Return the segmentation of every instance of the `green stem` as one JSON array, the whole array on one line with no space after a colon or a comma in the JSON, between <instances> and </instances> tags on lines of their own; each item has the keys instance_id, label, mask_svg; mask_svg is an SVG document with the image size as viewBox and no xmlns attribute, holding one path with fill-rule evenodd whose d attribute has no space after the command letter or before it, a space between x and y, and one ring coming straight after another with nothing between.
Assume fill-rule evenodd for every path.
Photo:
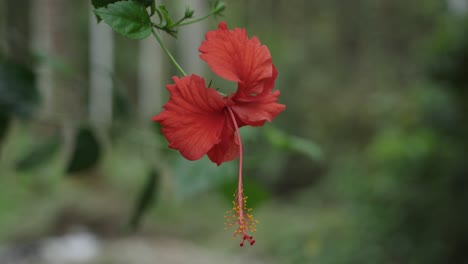
<instances>
[{"instance_id":1,"label":"green stem","mask_svg":"<svg viewBox=\"0 0 468 264\"><path fill-rule=\"evenodd\" d=\"M162 40L158 34L156 33L154 29L152 29L152 32L159 44L171 61L183 76L187 76L187 75L182 68L178 63L170 52L162 41Z\"/></svg>"},{"instance_id":2,"label":"green stem","mask_svg":"<svg viewBox=\"0 0 468 264\"><path fill-rule=\"evenodd\" d=\"M206 15L195 19L190 21L187 21L183 23L176 24L176 26L183 26L192 24L203 20L209 17L215 13L215 12L211 11L213 12L211 12Z\"/></svg>"}]
</instances>

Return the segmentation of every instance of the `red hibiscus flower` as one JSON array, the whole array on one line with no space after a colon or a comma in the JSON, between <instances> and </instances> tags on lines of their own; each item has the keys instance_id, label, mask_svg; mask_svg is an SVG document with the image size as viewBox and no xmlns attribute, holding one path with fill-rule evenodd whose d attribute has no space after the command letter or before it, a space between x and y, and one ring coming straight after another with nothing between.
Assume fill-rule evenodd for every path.
<instances>
[{"instance_id":1,"label":"red hibiscus flower","mask_svg":"<svg viewBox=\"0 0 468 264\"><path fill-rule=\"evenodd\" d=\"M245 29L236 28L232 30L228 29L226 23L221 22L217 30L211 31L206 34L206 39L199 48L200 58L206 62L215 73L224 79L238 83L237 91L229 96L223 96L214 89L207 87L204 79L196 75L186 76L181 78L173 77L174 84L167 85L170 95L170 99L164 106L164 111L153 117L153 121L159 122L162 126L162 132L169 142L169 147L178 150L187 160L198 160L206 154L210 160L219 165L224 162L233 160L239 156L239 182L233 209L232 216L228 217L229 225L239 225L233 236L242 235L241 247L246 239L252 246L255 241L247 232L255 230L255 221L246 206L246 197L243 197L242 182L242 146L239 128L246 125L255 126L261 126L267 121L271 122L277 115L285 109L285 105L277 103L279 91L272 91L278 73L274 65L268 48L260 43L256 37L248 38Z\"/></svg>"}]
</instances>

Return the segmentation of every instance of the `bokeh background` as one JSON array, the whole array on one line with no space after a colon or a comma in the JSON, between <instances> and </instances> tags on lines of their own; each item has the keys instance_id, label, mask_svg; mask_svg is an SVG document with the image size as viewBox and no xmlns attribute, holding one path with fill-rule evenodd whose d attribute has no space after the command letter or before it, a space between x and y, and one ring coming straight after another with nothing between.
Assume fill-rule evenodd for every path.
<instances>
[{"instance_id":1,"label":"bokeh background","mask_svg":"<svg viewBox=\"0 0 468 264\"><path fill-rule=\"evenodd\" d=\"M157 126L150 121L168 98L165 86L177 73L153 38L142 41L129 40L112 32L105 23L97 24L89 1L39 0L0 0L0 263L88 263L341 263L373 263L392 264L415 263L468 263L468 0L311 0L268 1L226 0L224 16L181 28L177 40L165 35L164 40L187 72L199 74L213 80L212 86L227 92L234 90L234 85L215 76L198 57L198 48L206 31L214 29L222 19L231 27L244 27L268 46L280 73L275 87L281 91L280 101L288 108L271 123L261 128L241 128L245 151L245 191L256 218L260 220L253 247L238 247L239 238L231 240L231 231L224 231L223 216L230 207L236 184L237 161L217 166L205 159L193 162L185 160L175 151L169 149ZM195 9L195 17L209 12L209 2L204 0L182 1L156 1L165 5L174 17L182 16L187 5Z\"/></svg>"}]
</instances>

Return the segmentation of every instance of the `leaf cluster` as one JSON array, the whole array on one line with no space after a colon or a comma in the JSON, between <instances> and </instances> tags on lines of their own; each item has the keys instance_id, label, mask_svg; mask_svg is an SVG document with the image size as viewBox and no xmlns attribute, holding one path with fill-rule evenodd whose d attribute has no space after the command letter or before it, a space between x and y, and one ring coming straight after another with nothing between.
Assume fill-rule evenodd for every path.
<instances>
[{"instance_id":1,"label":"leaf cluster","mask_svg":"<svg viewBox=\"0 0 468 264\"><path fill-rule=\"evenodd\" d=\"M149 36L154 28L165 32L176 39L179 27L195 23L205 19L211 16L217 16L222 14L226 7L224 3L217 1L210 4L210 12L206 15L196 18L194 16L195 11L188 6L186 8L183 17L177 19L173 18L165 5L157 5L155 0L91 0L92 4L95 9L94 12L99 23L102 20L110 26L115 32L132 39L143 39ZM158 21L151 21L155 14Z\"/></svg>"}]
</instances>

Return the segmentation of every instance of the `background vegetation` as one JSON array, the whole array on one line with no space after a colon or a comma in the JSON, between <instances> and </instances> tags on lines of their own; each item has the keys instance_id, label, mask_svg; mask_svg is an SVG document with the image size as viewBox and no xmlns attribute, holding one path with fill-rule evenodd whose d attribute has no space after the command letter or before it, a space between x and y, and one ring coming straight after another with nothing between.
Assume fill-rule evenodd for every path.
<instances>
[{"instance_id":1,"label":"background vegetation","mask_svg":"<svg viewBox=\"0 0 468 264\"><path fill-rule=\"evenodd\" d=\"M0 2L0 261L16 263L10 251L18 258L27 251L17 249L48 237L59 237L80 227L97 237L104 245L141 239L143 244L109 247L95 263L145 263L144 250L127 259L112 262L112 255L125 254L115 248L167 247L168 242L173 248L166 263L185 263L176 256L188 254L187 244L202 252L185 260L203 259L203 255L228 254L251 262L268 263L468 263L468 164L465 156L468 148L468 3L463 0L356 0L225 1L227 7L223 17L184 28L176 40L165 38L187 71L213 78L213 86L227 90L234 88L214 76L197 57L197 49L206 31L215 28L218 20L226 20L230 27L244 27L268 46L279 71L276 88L281 90L280 101L288 107L274 122L260 129L241 129L245 141L246 193L259 221L255 247L239 249L237 241L230 241L230 232L223 232L223 213L228 210L235 187L236 163L216 166L205 159L195 162L187 161L171 150L150 117L159 112L167 97L164 86L176 72L163 55L154 40L139 42L111 34L102 22L98 27L88 2L51 0L5 1ZM182 14L187 3L196 10L195 16L202 16L208 9L208 2L200 1L165 1L169 11Z\"/></svg>"}]
</instances>

